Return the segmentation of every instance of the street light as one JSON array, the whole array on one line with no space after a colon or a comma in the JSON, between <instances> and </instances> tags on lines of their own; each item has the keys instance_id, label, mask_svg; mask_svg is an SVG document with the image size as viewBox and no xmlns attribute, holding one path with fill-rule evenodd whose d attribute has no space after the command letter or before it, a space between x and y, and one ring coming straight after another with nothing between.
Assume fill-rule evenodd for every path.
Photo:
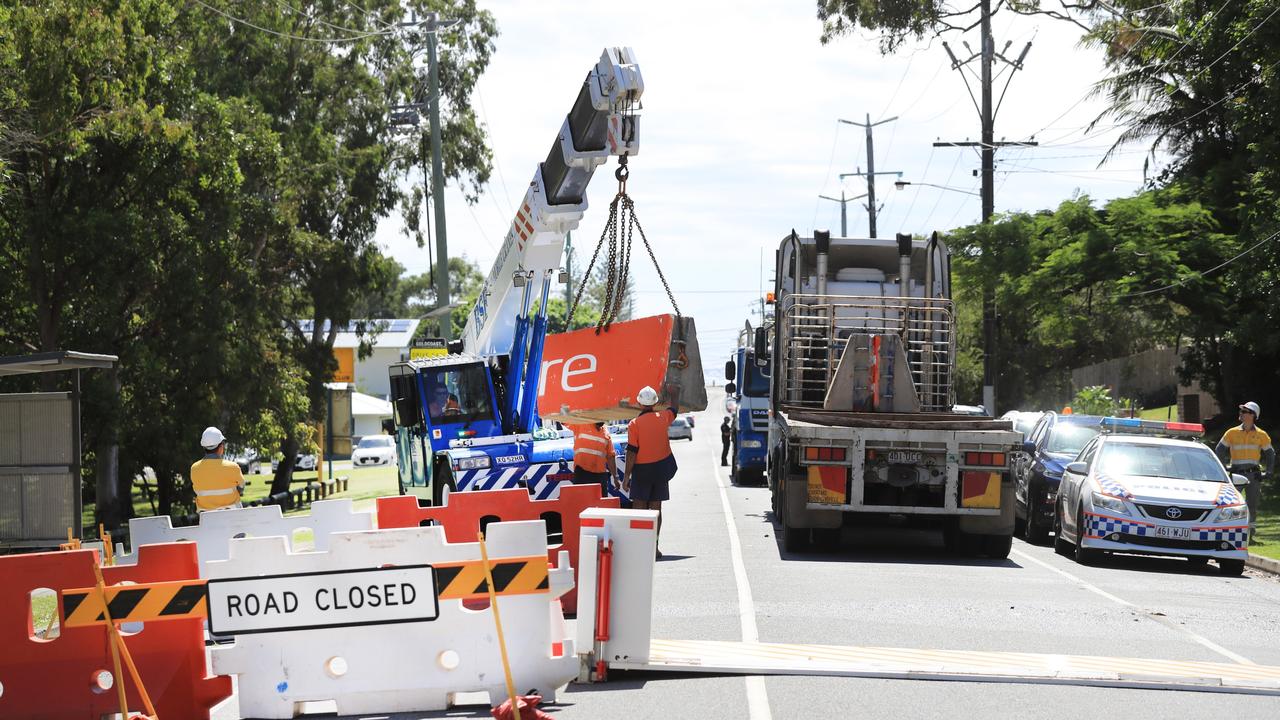
<instances>
[{"instance_id":1,"label":"street light","mask_svg":"<svg viewBox=\"0 0 1280 720\"><path fill-rule=\"evenodd\" d=\"M923 182L912 182L899 180L894 183L896 190L902 190L911 185L927 186L949 191L976 196L980 196L980 193L946 186Z\"/></svg>"}]
</instances>

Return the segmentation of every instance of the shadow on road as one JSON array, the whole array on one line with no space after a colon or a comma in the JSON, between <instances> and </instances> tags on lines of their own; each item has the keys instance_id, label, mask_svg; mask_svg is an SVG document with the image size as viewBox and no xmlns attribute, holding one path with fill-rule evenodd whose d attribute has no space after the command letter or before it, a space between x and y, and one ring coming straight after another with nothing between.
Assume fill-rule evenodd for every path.
<instances>
[{"instance_id":1,"label":"shadow on road","mask_svg":"<svg viewBox=\"0 0 1280 720\"><path fill-rule=\"evenodd\" d=\"M771 511L760 513L748 513L747 517L758 518L763 526L767 528L778 549L779 558L785 561L879 563L987 567L1021 569L1022 565L1008 558L994 558L960 555L946 549L941 530L894 526L861 528L841 527L838 538L833 535L815 544L813 550L797 553L784 550L779 527Z\"/></svg>"}]
</instances>

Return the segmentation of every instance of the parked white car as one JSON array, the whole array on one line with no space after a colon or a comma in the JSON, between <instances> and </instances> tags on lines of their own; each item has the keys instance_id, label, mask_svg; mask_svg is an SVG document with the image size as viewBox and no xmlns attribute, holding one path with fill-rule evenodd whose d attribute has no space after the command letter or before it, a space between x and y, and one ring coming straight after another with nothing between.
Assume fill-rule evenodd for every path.
<instances>
[{"instance_id":1,"label":"parked white car","mask_svg":"<svg viewBox=\"0 0 1280 720\"><path fill-rule=\"evenodd\" d=\"M353 466L389 465L396 464L396 450L393 437L386 435L375 435L362 437L352 455Z\"/></svg>"},{"instance_id":2,"label":"parked white car","mask_svg":"<svg viewBox=\"0 0 1280 720\"><path fill-rule=\"evenodd\" d=\"M1248 555L1248 512L1243 495L1235 485L1248 480L1228 473L1214 453L1202 443L1189 440L1128 434L1163 425L1166 429L1194 431L1198 426L1126 419L1104 418L1104 432L1085 445L1075 461L1065 466L1054 514L1055 549L1064 555L1073 550L1076 561L1088 564L1104 552L1114 552L1180 556L1198 564L1214 559L1223 575L1241 575ZM1117 434L1105 431L1109 424Z\"/></svg>"},{"instance_id":3,"label":"parked white car","mask_svg":"<svg viewBox=\"0 0 1280 720\"><path fill-rule=\"evenodd\" d=\"M299 453L296 457L295 462L294 471L312 471L316 470L317 458L315 454L303 453ZM278 468L280 459L272 459L272 473L276 472Z\"/></svg>"},{"instance_id":4,"label":"parked white car","mask_svg":"<svg viewBox=\"0 0 1280 720\"><path fill-rule=\"evenodd\" d=\"M683 417L678 417L672 421L668 429L668 439L678 439L682 438L692 441L692 428L687 420Z\"/></svg>"}]
</instances>

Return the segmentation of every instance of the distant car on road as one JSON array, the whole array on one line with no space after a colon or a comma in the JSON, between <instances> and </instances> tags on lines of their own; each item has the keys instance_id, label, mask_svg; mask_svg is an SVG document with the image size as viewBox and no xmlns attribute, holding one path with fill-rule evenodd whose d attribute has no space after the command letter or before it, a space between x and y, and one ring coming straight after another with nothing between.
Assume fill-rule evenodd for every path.
<instances>
[{"instance_id":1,"label":"distant car on road","mask_svg":"<svg viewBox=\"0 0 1280 720\"><path fill-rule=\"evenodd\" d=\"M696 426L694 414L687 414L683 416L688 423L691 428Z\"/></svg>"},{"instance_id":2,"label":"distant car on road","mask_svg":"<svg viewBox=\"0 0 1280 720\"><path fill-rule=\"evenodd\" d=\"M1024 437L1023 447L1014 459L1015 485L1015 523L1021 523L1026 541L1038 544L1046 543L1051 525L1054 505L1065 465L1075 459L1085 444L1100 432L1101 416L1065 415L1049 412L1043 414L1029 435Z\"/></svg>"},{"instance_id":3,"label":"distant car on road","mask_svg":"<svg viewBox=\"0 0 1280 720\"><path fill-rule=\"evenodd\" d=\"M687 419L681 417L677 417L668 428L668 435L669 439L678 439L683 438L692 441L692 428Z\"/></svg>"},{"instance_id":4,"label":"distant car on road","mask_svg":"<svg viewBox=\"0 0 1280 720\"><path fill-rule=\"evenodd\" d=\"M1037 423L1046 413L1041 411L1010 411L1002 415L1000 419L1012 421L1013 425L1013 429L1023 433L1024 439L1028 438Z\"/></svg>"},{"instance_id":5,"label":"distant car on road","mask_svg":"<svg viewBox=\"0 0 1280 720\"><path fill-rule=\"evenodd\" d=\"M1107 432L1089 441L1076 460L1066 466L1054 513L1055 549L1064 555L1073 549L1076 561L1087 565L1104 552L1114 552L1180 556L1200 565L1213 558L1223 575L1236 576L1242 574L1248 554L1248 510L1238 486L1248 484L1245 477L1230 475L1210 448L1193 440L1130 434L1134 432L1195 433L1203 430L1197 425L1109 417L1105 424L1118 434Z\"/></svg>"},{"instance_id":6,"label":"distant car on road","mask_svg":"<svg viewBox=\"0 0 1280 720\"><path fill-rule=\"evenodd\" d=\"M375 435L362 437L352 455L353 466L386 465L396 464L396 454L393 438L387 435Z\"/></svg>"}]
</instances>

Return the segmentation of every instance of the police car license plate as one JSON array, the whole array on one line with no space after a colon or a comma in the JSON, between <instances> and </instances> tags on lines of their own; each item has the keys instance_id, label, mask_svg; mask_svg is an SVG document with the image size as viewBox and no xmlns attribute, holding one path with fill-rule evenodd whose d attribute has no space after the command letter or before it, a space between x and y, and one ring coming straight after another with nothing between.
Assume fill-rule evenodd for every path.
<instances>
[{"instance_id":1,"label":"police car license plate","mask_svg":"<svg viewBox=\"0 0 1280 720\"><path fill-rule=\"evenodd\" d=\"M890 451L888 458L889 463L894 464L919 464L922 460L922 453L918 451Z\"/></svg>"},{"instance_id":2,"label":"police car license plate","mask_svg":"<svg viewBox=\"0 0 1280 720\"><path fill-rule=\"evenodd\" d=\"M1163 526L1157 526L1155 529L1155 537L1182 540L1191 540L1191 528Z\"/></svg>"}]
</instances>

